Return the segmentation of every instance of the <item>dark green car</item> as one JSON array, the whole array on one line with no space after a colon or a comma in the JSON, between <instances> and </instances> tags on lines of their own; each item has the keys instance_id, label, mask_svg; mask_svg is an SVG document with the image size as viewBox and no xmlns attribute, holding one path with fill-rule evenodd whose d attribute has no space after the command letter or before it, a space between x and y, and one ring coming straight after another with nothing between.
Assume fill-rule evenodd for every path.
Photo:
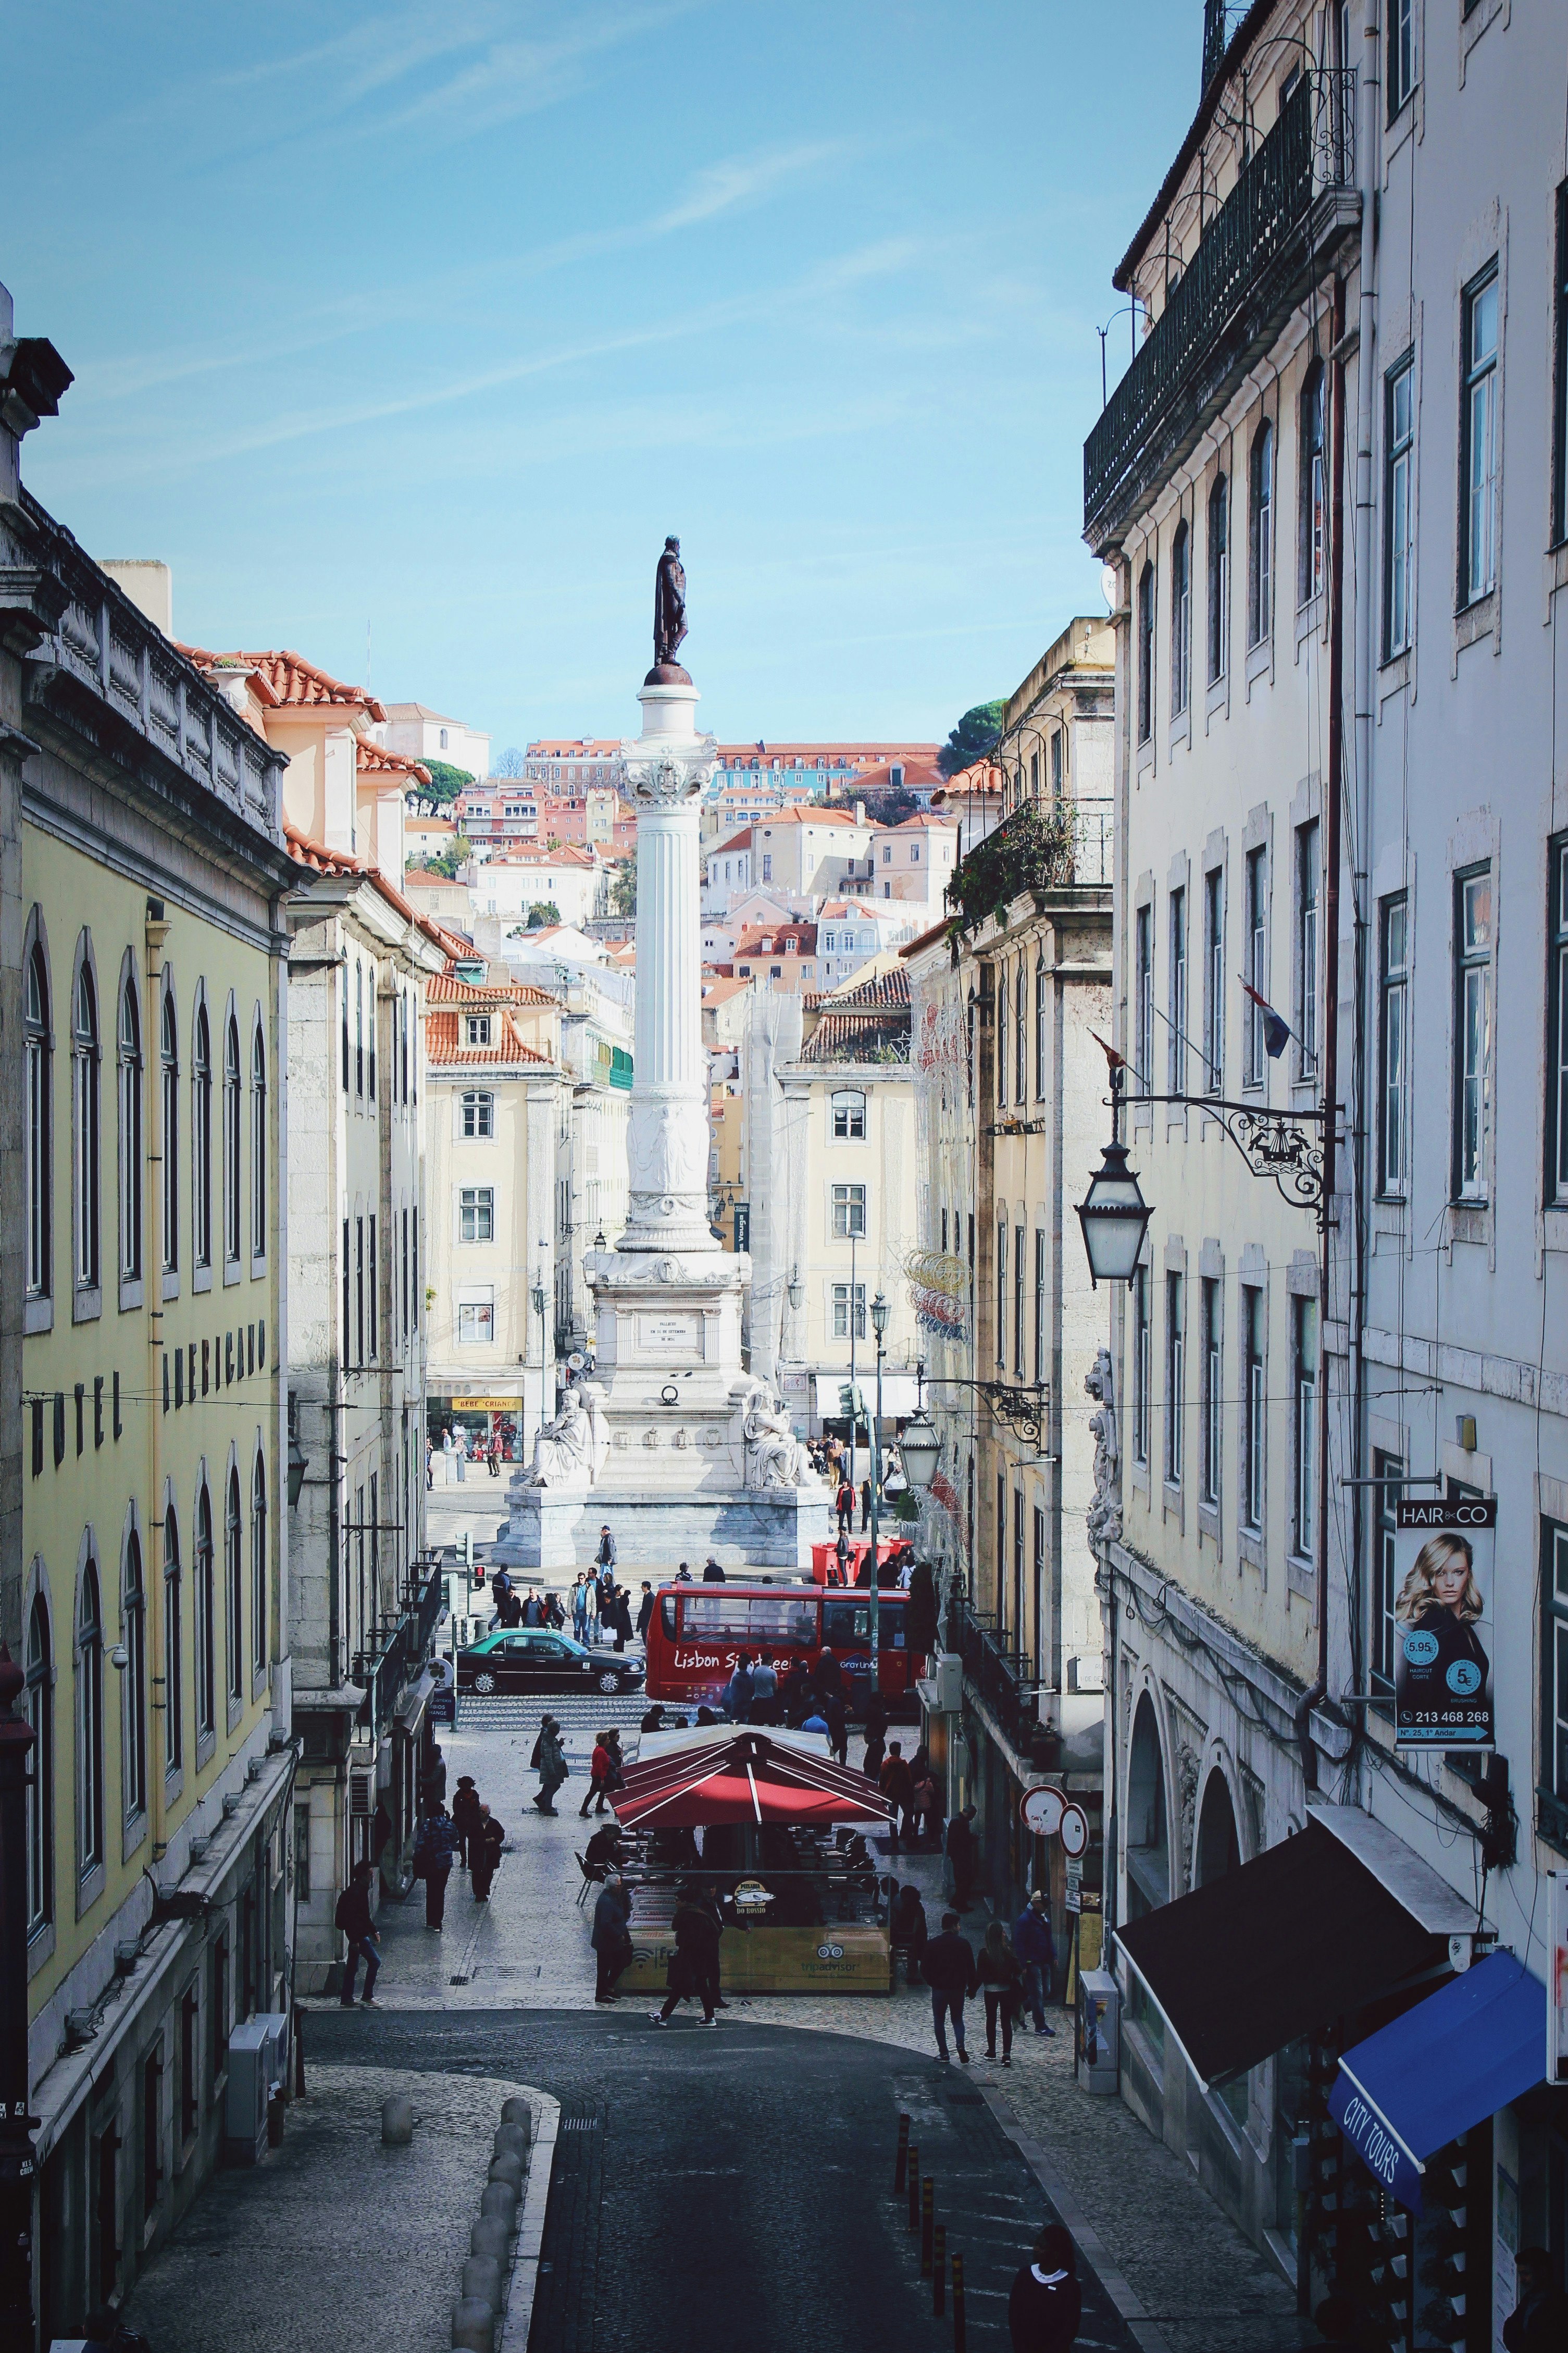
<instances>
[{"instance_id":1,"label":"dark green car","mask_svg":"<svg viewBox=\"0 0 1568 2353\"><path fill-rule=\"evenodd\" d=\"M640 1659L587 1648L569 1636L553 1630L524 1628L495 1630L457 1655L458 1689L483 1696L500 1694L595 1692L605 1696L637 1691L643 1683L645 1668Z\"/></svg>"}]
</instances>

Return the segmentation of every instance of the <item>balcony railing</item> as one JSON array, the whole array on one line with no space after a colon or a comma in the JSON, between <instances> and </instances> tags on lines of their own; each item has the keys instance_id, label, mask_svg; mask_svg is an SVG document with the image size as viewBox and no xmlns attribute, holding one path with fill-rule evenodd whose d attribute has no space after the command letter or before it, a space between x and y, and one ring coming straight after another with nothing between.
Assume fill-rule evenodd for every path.
<instances>
[{"instance_id":1,"label":"balcony railing","mask_svg":"<svg viewBox=\"0 0 1568 2353\"><path fill-rule=\"evenodd\" d=\"M1113 881L1113 802L1110 797L1087 799L1051 797L1023 800L962 859L948 887L948 901L958 908L965 927L973 927L1027 891L1082 887L1111 887Z\"/></svg>"},{"instance_id":2,"label":"balcony railing","mask_svg":"<svg viewBox=\"0 0 1568 2353\"><path fill-rule=\"evenodd\" d=\"M423 1555L411 1565L406 1588L398 1609L384 1621L376 1649L354 1656L352 1679L366 1692L357 1722L378 1739L389 1725L404 1689L416 1678L431 1653L443 1599L443 1575L437 1559Z\"/></svg>"},{"instance_id":3,"label":"balcony railing","mask_svg":"<svg viewBox=\"0 0 1568 2353\"><path fill-rule=\"evenodd\" d=\"M1303 291L1298 265L1310 260L1316 240L1309 233L1320 197L1354 188L1355 74L1347 68L1302 78L1223 205L1085 444L1085 531L1093 544L1104 544L1132 511L1140 493L1179 457L1222 400L1229 375L1244 366L1255 342ZM1355 215L1334 209L1322 227L1345 226Z\"/></svg>"},{"instance_id":4,"label":"balcony railing","mask_svg":"<svg viewBox=\"0 0 1568 2353\"><path fill-rule=\"evenodd\" d=\"M1005 1633L992 1626L982 1614L965 1605L961 1622L961 1645L965 1678L1016 1753L1027 1762L1043 1764L1047 1735L1039 1715L1039 1694L1048 1686L1030 1672L1029 1657L1010 1644Z\"/></svg>"}]
</instances>

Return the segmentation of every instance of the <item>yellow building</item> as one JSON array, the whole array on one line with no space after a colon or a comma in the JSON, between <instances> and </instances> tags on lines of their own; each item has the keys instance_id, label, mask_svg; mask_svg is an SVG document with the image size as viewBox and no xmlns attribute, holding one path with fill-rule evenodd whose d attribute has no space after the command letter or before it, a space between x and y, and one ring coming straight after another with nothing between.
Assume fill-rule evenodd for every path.
<instances>
[{"instance_id":1,"label":"yellow building","mask_svg":"<svg viewBox=\"0 0 1568 2353\"><path fill-rule=\"evenodd\" d=\"M279 1363L287 1229L279 1186L287 987L285 897L293 879L281 829L280 760L17 482L17 413L7 400L0 435L0 551L8 603L0 654L0 725L20 788L20 857L6 868L20 965L20 1039L8 1063L7 1119L21 1117L23 1183L6 1191L5 1325L22 1324L21 1546L5 1552L0 1616L25 1664L35 1755L26 1827L30 2098L38 2124L35 2281L43 2339L78 2334L84 2310L124 2288L216 2163L224 2142L231 2034L240 2021L287 2007L289 1638L281 1564L284 1406Z\"/></svg>"}]
</instances>

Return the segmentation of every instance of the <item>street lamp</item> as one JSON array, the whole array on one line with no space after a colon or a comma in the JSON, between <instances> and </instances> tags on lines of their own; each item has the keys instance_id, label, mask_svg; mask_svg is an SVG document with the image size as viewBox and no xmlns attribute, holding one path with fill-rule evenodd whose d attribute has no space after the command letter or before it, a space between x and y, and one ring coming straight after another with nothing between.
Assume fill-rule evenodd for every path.
<instances>
[{"instance_id":1,"label":"street lamp","mask_svg":"<svg viewBox=\"0 0 1568 2353\"><path fill-rule=\"evenodd\" d=\"M870 1599L869 1620L872 1694L879 1694L879 1514L881 1482L880 1427L882 1417L882 1377L885 1338L889 1318L889 1305L879 1287L869 1311L876 1345L876 1399L871 1433L870 1496Z\"/></svg>"},{"instance_id":2,"label":"street lamp","mask_svg":"<svg viewBox=\"0 0 1568 2353\"><path fill-rule=\"evenodd\" d=\"M300 1445L297 1430L290 1432L287 1468L288 1502L290 1509L298 1505L309 1461Z\"/></svg>"},{"instance_id":3,"label":"street lamp","mask_svg":"<svg viewBox=\"0 0 1568 2353\"><path fill-rule=\"evenodd\" d=\"M911 1490L929 1491L936 1475L942 1453L942 1440L922 1405L906 1424L900 1440L900 1451L904 1473Z\"/></svg>"},{"instance_id":4,"label":"street lamp","mask_svg":"<svg viewBox=\"0 0 1568 2353\"><path fill-rule=\"evenodd\" d=\"M1111 1072L1112 1135L1083 1202L1077 1206L1093 1283L1097 1289L1100 1281L1132 1282L1152 1208L1144 1202L1136 1174L1127 1166L1127 1149L1120 1140L1121 1069L1114 1066Z\"/></svg>"},{"instance_id":5,"label":"street lamp","mask_svg":"<svg viewBox=\"0 0 1568 2353\"><path fill-rule=\"evenodd\" d=\"M785 1291L792 1312L798 1315L802 1308L805 1298L805 1286L799 1276L798 1265L792 1267L792 1272Z\"/></svg>"}]
</instances>

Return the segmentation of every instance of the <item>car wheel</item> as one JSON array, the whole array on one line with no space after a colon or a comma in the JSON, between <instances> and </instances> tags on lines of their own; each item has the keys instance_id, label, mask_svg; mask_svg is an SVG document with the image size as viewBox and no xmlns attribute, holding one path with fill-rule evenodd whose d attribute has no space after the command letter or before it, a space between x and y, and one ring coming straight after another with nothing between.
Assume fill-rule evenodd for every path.
<instances>
[{"instance_id":1,"label":"car wheel","mask_svg":"<svg viewBox=\"0 0 1568 2353\"><path fill-rule=\"evenodd\" d=\"M603 1695L615 1695L623 1689L621 1676L613 1670L605 1670L600 1672L596 1679L597 1689Z\"/></svg>"},{"instance_id":2,"label":"car wheel","mask_svg":"<svg viewBox=\"0 0 1568 2353\"><path fill-rule=\"evenodd\" d=\"M472 1688L477 1694L486 1696L493 1694L497 1687L495 1674L488 1672L480 1672L475 1674Z\"/></svg>"}]
</instances>

